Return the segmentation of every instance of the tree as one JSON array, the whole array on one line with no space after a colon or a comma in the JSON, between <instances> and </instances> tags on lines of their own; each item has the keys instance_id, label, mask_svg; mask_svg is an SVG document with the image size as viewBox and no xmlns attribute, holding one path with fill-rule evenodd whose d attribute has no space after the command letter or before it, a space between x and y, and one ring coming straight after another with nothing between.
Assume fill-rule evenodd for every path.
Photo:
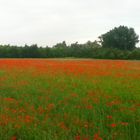
<instances>
[{"instance_id":1,"label":"tree","mask_svg":"<svg viewBox=\"0 0 140 140\"><path fill-rule=\"evenodd\" d=\"M136 43L140 42L139 41L138 39L139 37L135 32L133 28L129 28L126 26L118 26L120 27L116 27L108 32L104 34L99 37L100 41L101 41L102 47L107 48L117 48L121 50L131 50L135 49L136 45Z\"/></svg>"},{"instance_id":2,"label":"tree","mask_svg":"<svg viewBox=\"0 0 140 140\"><path fill-rule=\"evenodd\" d=\"M65 41L61 42L63 43L58 43L52 47L56 48L66 48L67 46L67 45Z\"/></svg>"}]
</instances>

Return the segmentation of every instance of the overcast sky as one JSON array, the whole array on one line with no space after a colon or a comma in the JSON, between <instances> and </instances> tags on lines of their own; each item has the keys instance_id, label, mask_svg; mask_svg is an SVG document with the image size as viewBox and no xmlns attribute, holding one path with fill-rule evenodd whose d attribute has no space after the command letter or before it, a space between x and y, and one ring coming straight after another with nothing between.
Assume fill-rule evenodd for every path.
<instances>
[{"instance_id":1,"label":"overcast sky","mask_svg":"<svg viewBox=\"0 0 140 140\"><path fill-rule=\"evenodd\" d=\"M99 37L102 34L115 27L121 25L125 25L129 27L133 27L135 29L136 33L140 35L140 0L0 0L0 44L14 44L18 45L31 44L36 44L45 46L47 45L51 46L55 44L64 40L69 44L78 41L79 43L83 43L89 40L93 41Z\"/></svg>"}]
</instances>

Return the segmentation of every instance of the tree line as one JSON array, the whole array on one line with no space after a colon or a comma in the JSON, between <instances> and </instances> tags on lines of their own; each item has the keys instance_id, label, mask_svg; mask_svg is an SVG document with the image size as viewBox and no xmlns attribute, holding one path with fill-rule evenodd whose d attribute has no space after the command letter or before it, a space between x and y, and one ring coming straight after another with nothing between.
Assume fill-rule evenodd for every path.
<instances>
[{"instance_id":1,"label":"tree line","mask_svg":"<svg viewBox=\"0 0 140 140\"><path fill-rule=\"evenodd\" d=\"M79 44L78 42L67 45L65 41L58 43L52 47L47 47L49 46L44 47L40 47L36 44L30 45L20 46L4 45L0 45L0 58L63 58L67 57L82 58L86 58L107 59L136 59L140 60L140 48L136 48L136 43L138 43L139 42L138 37L133 28L129 28L125 26L118 26L120 27L116 27L108 32L104 34L99 37L100 41L89 41L83 44Z\"/></svg>"}]
</instances>

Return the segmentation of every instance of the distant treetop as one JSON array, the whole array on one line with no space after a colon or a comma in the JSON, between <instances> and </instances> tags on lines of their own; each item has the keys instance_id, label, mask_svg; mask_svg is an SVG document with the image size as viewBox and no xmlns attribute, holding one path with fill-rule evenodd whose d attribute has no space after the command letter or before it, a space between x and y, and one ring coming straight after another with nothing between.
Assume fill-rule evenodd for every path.
<instances>
[{"instance_id":1,"label":"distant treetop","mask_svg":"<svg viewBox=\"0 0 140 140\"><path fill-rule=\"evenodd\" d=\"M138 40L139 36L134 32L136 31L132 28L128 28L127 26L118 26L120 27L116 27L108 32L100 36L99 38L102 45L102 47L109 48L116 48L122 50L132 50L136 47L136 43L137 43L140 41Z\"/></svg>"}]
</instances>

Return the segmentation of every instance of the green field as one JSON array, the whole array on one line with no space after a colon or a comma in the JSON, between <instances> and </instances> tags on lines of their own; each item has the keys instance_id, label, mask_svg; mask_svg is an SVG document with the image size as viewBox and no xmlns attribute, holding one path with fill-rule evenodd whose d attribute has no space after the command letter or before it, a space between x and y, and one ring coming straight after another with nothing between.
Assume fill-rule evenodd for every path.
<instances>
[{"instance_id":1,"label":"green field","mask_svg":"<svg viewBox=\"0 0 140 140\"><path fill-rule=\"evenodd\" d=\"M0 60L0 140L140 140L140 61L123 61L101 60L44 60L35 59L37 60L28 59L24 60L12 59L3 60Z\"/></svg>"}]
</instances>

